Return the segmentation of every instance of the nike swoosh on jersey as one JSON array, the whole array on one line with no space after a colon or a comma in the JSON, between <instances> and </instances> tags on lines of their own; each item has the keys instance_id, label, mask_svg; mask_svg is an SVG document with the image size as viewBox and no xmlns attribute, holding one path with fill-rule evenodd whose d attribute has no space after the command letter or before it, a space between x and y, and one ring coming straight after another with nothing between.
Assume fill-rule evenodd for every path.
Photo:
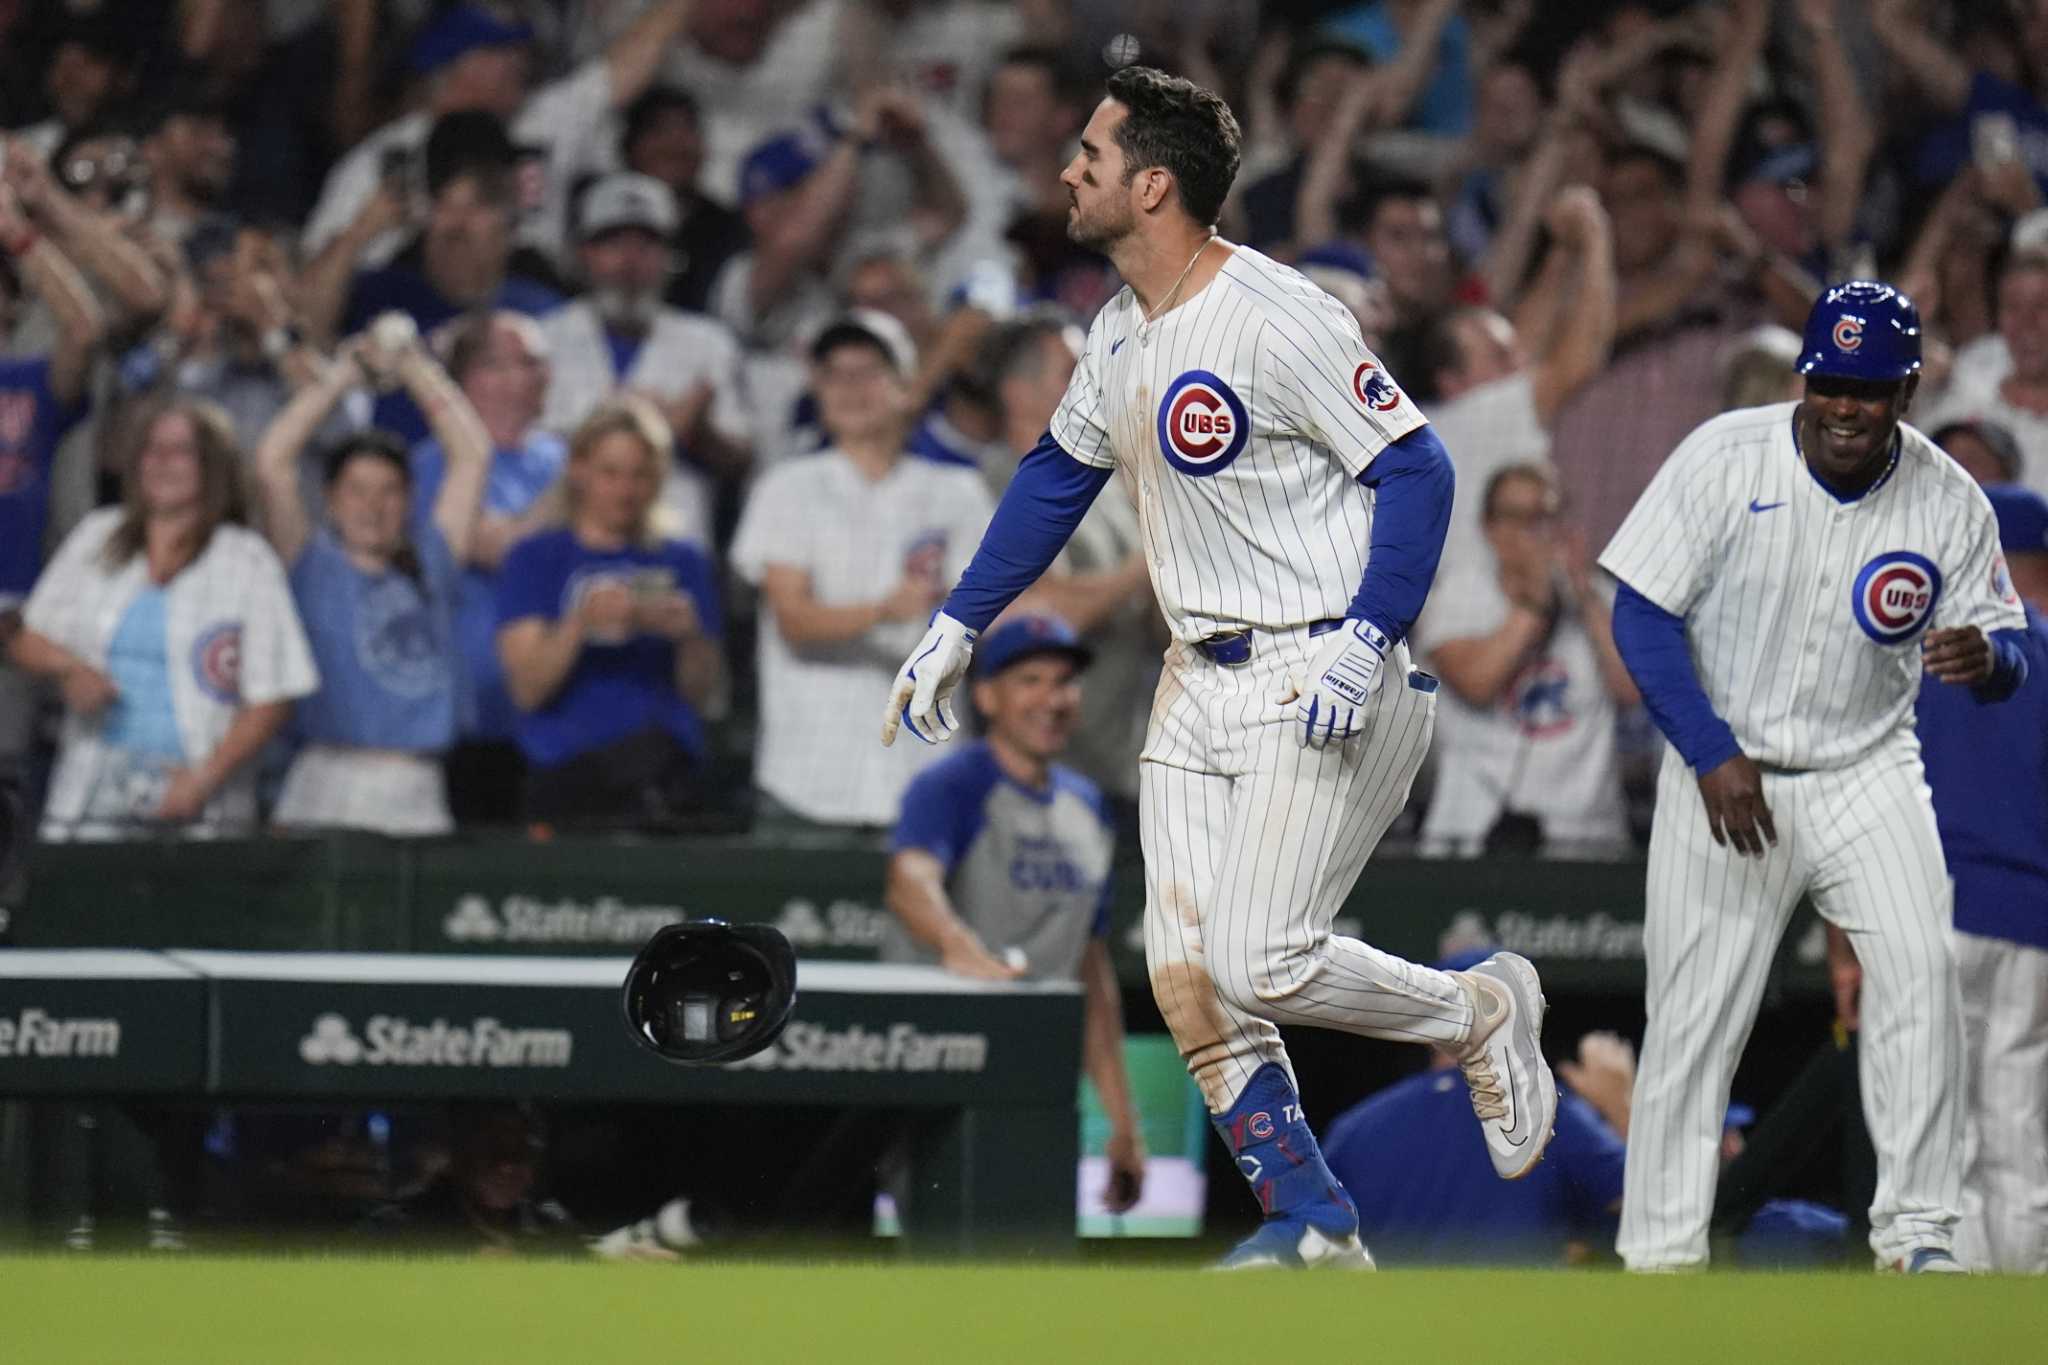
<instances>
[{"instance_id":1,"label":"nike swoosh on jersey","mask_svg":"<svg viewBox=\"0 0 2048 1365\"><path fill-rule=\"evenodd\" d=\"M1752 499L1749 505L1749 512L1754 513L1759 513L1787 505L1782 501L1764 504Z\"/></svg>"},{"instance_id":2,"label":"nike swoosh on jersey","mask_svg":"<svg viewBox=\"0 0 2048 1365\"><path fill-rule=\"evenodd\" d=\"M1116 354L1127 338L1120 337L1109 347L1109 353L1112 355Z\"/></svg>"}]
</instances>

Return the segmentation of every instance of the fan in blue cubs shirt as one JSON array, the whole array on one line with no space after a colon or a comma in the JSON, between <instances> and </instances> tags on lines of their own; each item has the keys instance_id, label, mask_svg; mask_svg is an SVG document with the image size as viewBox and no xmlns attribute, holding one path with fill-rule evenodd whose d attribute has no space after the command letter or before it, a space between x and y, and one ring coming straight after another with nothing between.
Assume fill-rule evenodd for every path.
<instances>
[{"instance_id":1,"label":"fan in blue cubs shirt","mask_svg":"<svg viewBox=\"0 0 2048 1365\"><path fill-rule=\"evenodd\" d=\"M514 545L499 575L497 643L512 700L520 712L516 737L529 764L524 811L529 820L557 824L596 822L661 825L695 805L693 771L705 751L700 709L719 688L723 677L722 629L713 569L697 547L657 536L650 522L671 441L666 425L643 399L622 398L600 406L572 436L566 480L567 523Z\"/></svg>"}]
</instances>

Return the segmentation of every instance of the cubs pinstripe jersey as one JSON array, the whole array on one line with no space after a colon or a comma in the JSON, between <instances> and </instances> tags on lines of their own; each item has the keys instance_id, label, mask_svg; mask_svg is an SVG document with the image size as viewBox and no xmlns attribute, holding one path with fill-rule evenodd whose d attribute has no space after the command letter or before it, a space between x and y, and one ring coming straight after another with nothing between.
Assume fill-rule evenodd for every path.
<instances>
[{"instance_id":1,"label":"cubs pinstripe jersey","mask_svg":"<svg viewBox=\"0 0 2048 1365\"><path fill-rule=\"evenodd\" d=\"M1426 421L1366 346L1350 311L1297 272L1238 245L1210 284L1148 324L1128 287L1099 312L1070 385L1051 423L1051 435L1072 457L1095 466L1120 468L1135 494L1153 587L1173 635L1187 642L1248 627L1282 629L1345 615L1362 579L1370 538L1373 499L1355 481L1383 448Z\"/></svg>"},{"instance_id":2,"label":"cubs pinstripe jersey","mask_svg":"<svg viewBox=\"0 0 2048 1365\"><path fill-rule=\"evenodd\" d=\"M1874 486L1856 498L1842 501L1810 473L1796 444L1794 402L1730 412L1699 426L1670 456L1599 559L1603 567L1662 609L1686 618L1691 653L1705 692L1748 756L1760 763L1797 770L1845 767L1910 727L1922 670L1920 644L1926 630L1975 625L1986 631L2025 627L2023 610L2007 576L1991 505L1967 474L1920 433L1902 423L1892 465Z\"/></svg>"}]
</instances>

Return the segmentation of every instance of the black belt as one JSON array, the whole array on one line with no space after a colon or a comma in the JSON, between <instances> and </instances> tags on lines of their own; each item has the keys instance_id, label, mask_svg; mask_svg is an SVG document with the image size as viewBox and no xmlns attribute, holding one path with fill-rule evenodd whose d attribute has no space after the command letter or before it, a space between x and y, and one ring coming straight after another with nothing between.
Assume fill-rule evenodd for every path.
<instances>
[{"instance_id":1,"label":"black belt","mask_svg":"<svg viewBox=\"0 0 2048 1365\"><path fill-rule=\"evenodd\" d=\"M1248 662L1253 656L1253 631L1247 630L1204 638L1192 646L1213 664L1236 667ZM1308 625L1308 634L1313 637L1329 633L1343 626L1342 618L1317 620Z\"/></svg>"}]
</instances>

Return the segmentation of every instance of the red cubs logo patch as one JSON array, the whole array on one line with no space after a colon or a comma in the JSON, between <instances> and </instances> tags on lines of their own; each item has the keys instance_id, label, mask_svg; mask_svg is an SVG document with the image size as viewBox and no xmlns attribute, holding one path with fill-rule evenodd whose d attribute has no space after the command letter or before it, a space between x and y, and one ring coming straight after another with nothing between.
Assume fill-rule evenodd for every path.
<instances>
[{"instance_id":1,"label":"red cubs logo patch","mask_svg":"<svg viewBox=\"0 0 2048 1365\"><path fill-rule=\"evenodd\" d=\"M2020 606L2020 600L2012 580L2006 560L2002 550L1994 552L1990 576L1992 593L1996 598L2010 606Z\"/></svg>"},{"instance_id":2,"label":"red cubs logo patch","mask_svg":"<svg viewBox=\"0 0 2048 1365\"><path fill-rule=\"evenodd\" d=\"M1255 1140L1263 1141L1272 1138L1276 1130L1270 1114L1265 1111L1258 1111L1250 1116L1246 1124L1247 1133Z\"/></svg>"},{"instance_id":3,"label":"red cubs logo patch","mask_svg":"<svg viewBox=\"0 0 2048 1365\"><path fill-rule=\"evenodd\" d=\"M1389 412L1399 406L1402 400L1401 393L1384 371L1372 361L1361 362L1354 372L1352 383L1355 397L1374 412Z\"/></svg>"},{"instance_id":4,"label":"red cubs logo patch","mask_svg":"<svg viewBox=\"0 0 2048 1365\"><path fill-rule=\"evenodd\" d=\"M240 656L242 641L242 626L235 622L221 622L201 632L194 644L191 657L195 680L203 693L216 702L234 704L240 700Z\"/></svg>"},{"instance_id":5,"label":"red cubs logo patch","mask_svg":"<svg viewBox=\"0 0 2048 1365\"><path fill-rule=\"evenodd\" d=\"M1898 644L1913 637L1931 618L1941 592L1942 576L1935 563L1913 552L1893 551L1875 557L1858 572L1851 589L1851 610L1858 624L1873 641L1883 645Z\"/></svg>"},{"instance_id":6,"label":"red cubs logo patch","mask_svg":"<svg viewBox=\"0 0 2048 1365\"><path fill-rule=\"evenodd\" d=\"M1249 418L1242 401L1219 377L1207 371L1197 370L1183 373L1167 388L1157 415L1158 438L1164 458L1182 473L1203 478L1218 472L1240 455L1249 440Z\"/></svg>"},{"instance_id":7,"label":"red cubs logo patch","mask_svg":"<svg viewBox=\"0 0 2048 1365\"><path fill-rule=\"evenodd\" d=\"M1865 323L1860 319L1844 316L1833 325L1832 338L1834 345L1843 352L1854 352L1862 346Z\"/></svg>"}]
</instances>

